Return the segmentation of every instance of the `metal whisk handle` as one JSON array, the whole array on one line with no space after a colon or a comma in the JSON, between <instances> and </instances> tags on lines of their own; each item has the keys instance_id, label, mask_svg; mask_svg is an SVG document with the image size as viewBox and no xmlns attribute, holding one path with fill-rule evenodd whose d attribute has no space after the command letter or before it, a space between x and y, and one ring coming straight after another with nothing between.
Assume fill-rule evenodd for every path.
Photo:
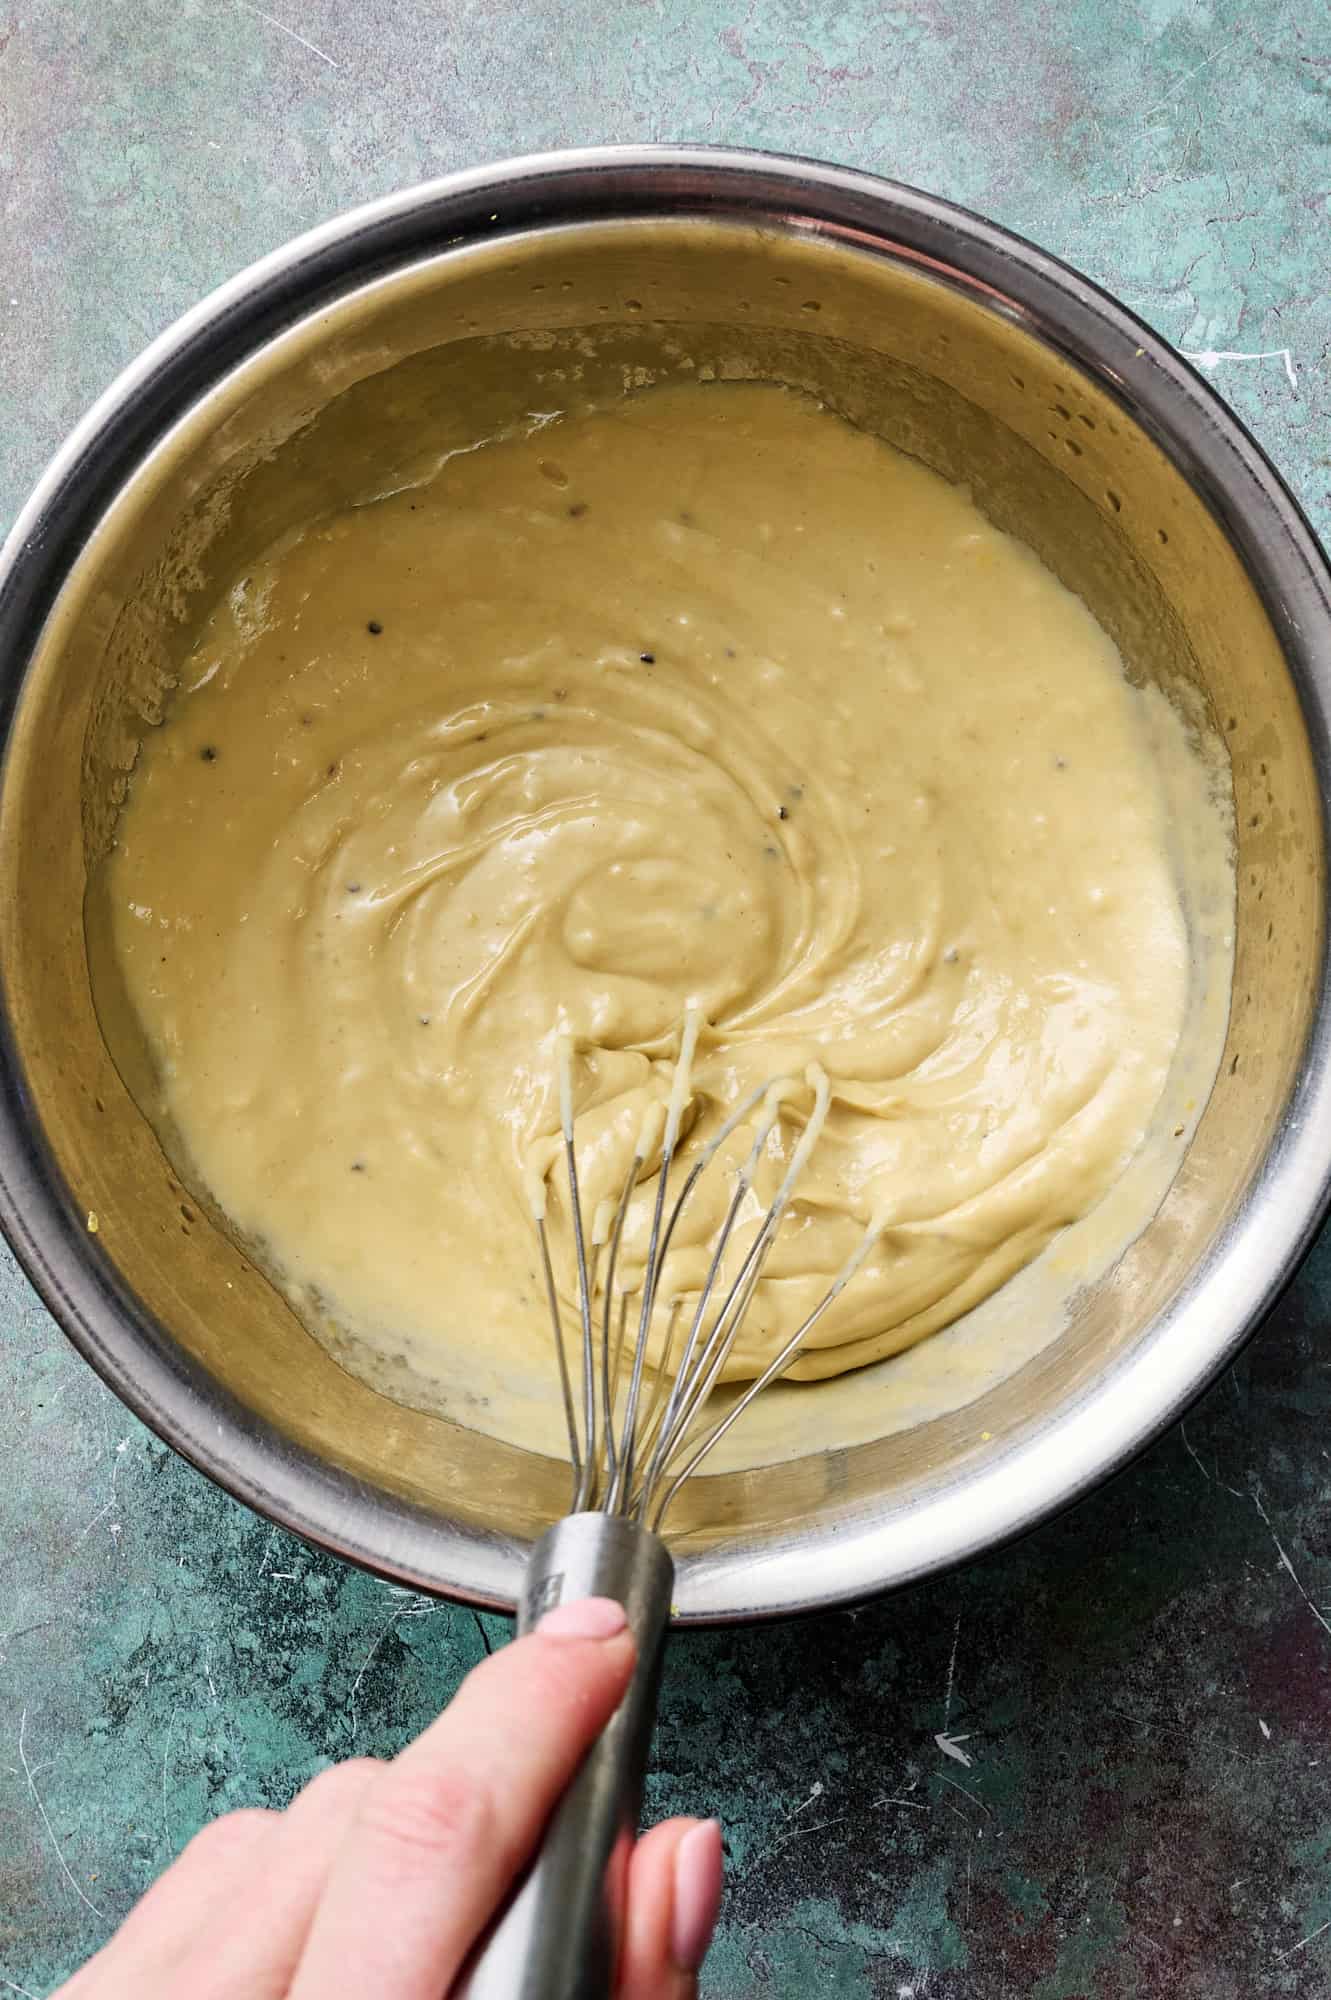
<instances>
[{"instance_id":1,"label":"metal whisk handle","mask_svg":"<svg viewBox=\"0 0 1331 2000\"><path fill-rule=\"evenodd\" d=\"M586 1511L561 1519L536 1544L528 1564L517 1625L519 1637L557 1604L588 1596L607 1596L623 1604L639 1651L630 1689L555 1810L533 1864L453 1994L455 2000L609 2000L615 1968L616 1930L612 1862L617 1844L636 1835L669 1615L675 1565L659 1537L628 1519Z\"/></svg>"}]
</instances>

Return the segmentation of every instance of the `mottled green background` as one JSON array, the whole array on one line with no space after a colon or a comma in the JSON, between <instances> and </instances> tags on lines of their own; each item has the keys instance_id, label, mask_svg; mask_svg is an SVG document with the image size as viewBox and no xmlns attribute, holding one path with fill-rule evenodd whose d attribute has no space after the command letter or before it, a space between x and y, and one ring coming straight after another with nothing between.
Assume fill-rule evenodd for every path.
<instances>
[{"instance_id":1,"label":"mottled green background","mask_svg":"<svg viewBox=\"0 0 1331 2000\"><path fill-rule=\"evenodd\" d=\"M7 521L62 433L147 338L234 269L342 206L444 170L527 148L613 139L737 141L835 157L940 190L1030 235L1108 284L1182 348L1221 359L1215 380L1266 442L1324 533L1331 521L1326 390L1331 24L1325 1L934 0L884 7L867 0L399 0L0 0L0 517ZM1331 1239L1272 1325L1190 1419L1113 1487L1015 1550L898 1600L791 1629L681 1639L670 1659L651 1808L721 1812L732 1850L729 1901L705 1984L709 1996L1236 2000L1331 1993L1331 1527L1326 1502L1331 1386ZM42 1994L92 1948L202 1819L244 1801L282 1802L330 1757L392 1750L427 1719L483 1648L480 1621L339 1568L216 1493L139 1427L76 1360L8 1263L1 1264L0 1693L0 1993Z\"/></svg>"}]
</instances>

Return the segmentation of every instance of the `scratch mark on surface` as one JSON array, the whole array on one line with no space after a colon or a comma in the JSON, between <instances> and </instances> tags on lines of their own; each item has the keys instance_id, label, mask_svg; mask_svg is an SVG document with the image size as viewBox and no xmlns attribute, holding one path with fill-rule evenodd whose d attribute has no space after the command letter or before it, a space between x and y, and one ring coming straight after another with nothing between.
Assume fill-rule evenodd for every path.
<instances>
[{"instance_id":1,"label":"scratch mark on surface","mask_svg":"<svg viewBox=\"0 0 1331 2000\"><path fill-rule=\"evenodd\" d=\"M115 1506L117 1499L117 1483L131 1439L125 1436L115 1448L108 1500L94 1514L74 1541L73 1547L79 1546L92 1530ZM110 1530L113 1541L118 1540L120 1525L114 1522Z\"/></svg>"},{"instance_id":2,"label":"scratch mark on surface","mask_svg":"<svg viewBox=\"0 0 1331 2000\"><path fill-rule=\"evenodd\" d=\"M1200 350L1179 350L1185 358L1193 362L1206 373L1214 373L1223 363L1257 361L1275 358L1281 360L1292 392L1298 394L1298 376L1292 352L1287 346L1271 350L1249 351L1204 349Z\"/></svg>"},{"instance_id":3,"label":"scratch mark on surface","mask_svg":"<svg viewBox=\"0 0 1331 2000\"><path fill-rule=\"evenodd\" d=\"M1218 1464L1213 1472L1208 1472L1187 1434L1185 1424L1180 1423L1179 1429L1184 1446L1196 1465L1204 1480L1242 1501L1247 1497L1243 1492L1231 1485L1219 1475Z\"/></svg>"},{"instance_id":4,"label":"scratch mark on surface","mask_svg":"<svg viewBox=\"0 0 1331 2000\"><path fill-rule=\"evenodd\" d=\"M399 1616L418 1618L445 1608L435 1600L425 1594L400 1585L388 1585L388 1595L400 1602Z\"/></svg>"},{"instance_id":5,"label":"scratch mark on surface","mask_svg":"<svg viewBox=\"0 0 1331 2000\"><path fill-rule=\"evenodd\" d=\"M12 1992L26 1996L26 2000L38 2000L38 1996L32 1994L30 1990L5 1978L0 1978L0 1985ZM0 53L3 53L4 44L0 41Z\"/></svg>"},{"instance_id":6,"label":"scratch mark on surface","mask_svg":"<svg viewBox=\"0 0 1331 2000\"><path fill-rule=\"evenodd\" d=\"M26 1753L25 1742L27 1708L21 1712L18 1742L18 1755L32 1797L62 1871L70 1885L87 1908L103 1922L108 1920L107 1913L98 1908L85 1893L70 1869L61 1848L48 1813L35 1785L33 1770Z\"/></svg>"},{"instance_id":7,"label":"scratch mark on surface","mask_svg":"<svg viewBox=\"0 0 1331 2000\"><path fill-rule=\"evenodd\" d=\"M355 1740L358 1730L357 1695L366 1673L403 1614L399 1607L395 1607L389 1618L382 1628L362 1663L349 1692L348 1701L351 1741Z\"/></svg>"},{"instance_id":8,"label":"scratch mark on surface","mask_svg":"<svg viewBox=\"0 0 1331 2000\"><path fill-rule=\"evenodd\" d=\"M787 1829L753 1857L752 1866L763 1863L792 1840L841 1823L849 1816L844 1814L835 1816L825 1821L790 1825L812 1804L824 1796L826 1788L822 1780L816 1780L807 1796L781 1815Z\"/></svg>"},{"instance_id":9,"label":"scratch mark on surface","mask_svg":"<svg viewBox=\"0 0 1331 2000\"><path fill-rule=\"evenodd\" d=\"M977 1807L989 1817L993 1817L992 1808L988 1805L977 1795L961 1784L940 1773L939 1775L941 1782L949 1786Z\"/></svg>"},{"instance_id":10,"label":"scratch mark on surface","mask_svg":"<svg viewBox=\"0 0 1331 2000\"><path fill-rule=\"evenodd\" d=\"M1210 1474L1207 1473L1197 1453L1187 1435L1186 1424L1180 1422L1180 1435L1185 1448L1189 1455L1193 1460L1206 1483L1210 1484L1214 1483Z\"/></svg>"},{"instance_id":11,"label":"scratch mark on surface","mask_svg":"<svg viewBox=\"0 0 1331 2000\"><path fill-rule=\"evenodd\" d=\"M7 1660L7 1647L15 1641L24 1637L33 1632L46 1629L56 1622L57 1617L71 1615L67 1613L57 1613L51 1616L22 1627L0 1634L0 1665L5 1664ZM6 1767L12 1770L16 1767Z\"/></svg>"},{"instance_id":12,"label":"scratch mark on surface","mask_svg":"<svg viewBox=\"0 0 1331 2000\"><path fill-rule=\"evenodd\" d=\"M768 1851L769 1855L775 1853L788 1842L842 1823L848 1815L841 1815L825 1821L794 1827L776 1840Z\"/></svg>"},{"instance_id":13,"label":"scratch mark on surface","mask_svg":"<svg viewBox=\"0 0 1331 2000\"><path fill-rule=\"evenodd\" d=\"M1183 74L1143 116L1142 123L1154 116L1194 78L1234 48L1243 37L1236 35L1231 39Z\"/></svg>"},{"instance_id":14,"label":"scratch mark on surface","mask_svg":"<svg viewBox=\"0 0 1331 2000\"><path fill-rule=\"evenodd\" d=\"M78 1547L91 1531L112 1509L115 1503L113 1497L94 1513L80 1533L75 1539L73 1546Z\"/></svg>"},{"instance_id":15,"label":"scratch mark on surface","mask_svg":"<svg viewBox=\"0 0 1331 2000\"><path fill-rule=\"evenodd\" d=\"M943 1732L946 1733L950 1720L952 1705L961 1620L961 1615L959 1611L954 1626L953 1638L946 1679L943 1724ZM941 1737L936 1737L936 1741L941 1742Z\"/></svg>"},{"instance_id":16,"label":"scratch mark on surface","mask_svg":"<svg viewBox=\"0 0 1331 2000\"><path fill-rule=\"evenodd\" d=\"M248 0L235 0L235 4L266 22L277 31L303 47L335 71L339 68L338 63L323 50L308 40L292 28Z\"/></svg>"},{"instance_id":17,"label":"scratch mark on surface","mask_svg":"<svg viewBox=\"0 0 1331 2000\"><path fill-rule=\"evenodd\" d=\"M1279 1963L1295 1955L1331 1928L1331 1918L1287 1950L1276 1955L1275 1962Z\"/></svg>"},{"instance_id":18,"label":"scratch mark on surface","mask_svg":"<svg viewBox=\"0 0 1331 2000\"><path fill-rule=\"evenodd\" d=\"M1296 1572L1289 1555L1277 1536L1259 1492L1254 1492L1253 1501L1259 1516L1267 1527L1281 1564L1290 1576L1310 1612L1325 1632L1331 1638L1331 1624L1315 1603Z\"/></svg>"},{"instance_id":19,"label":"scratch mark on surface","mask_svg":"<svg viewBox=\"0 0 1331 2000\"><path fill-rule=\"evenodd\" d=\"M171 1851L172 1843L168 1815L168 1804L169 1760L172 1736L178 1716L178 1711L172 1714L168 1721L164 1738L162 1765L161 1796L161 1811L163 1839L167 1853Z\"/></svg>"}]
</instances>

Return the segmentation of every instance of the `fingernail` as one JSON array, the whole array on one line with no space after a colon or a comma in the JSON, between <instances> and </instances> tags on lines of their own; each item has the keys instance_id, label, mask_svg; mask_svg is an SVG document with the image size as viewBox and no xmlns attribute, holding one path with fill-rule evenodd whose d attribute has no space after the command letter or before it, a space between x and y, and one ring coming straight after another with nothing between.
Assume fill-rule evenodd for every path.
<instances>
[{"instance_id":1,"label":"fingernail","mask_svg":"<svg viewBox=\"0 0 1331 2000\"><path fill-rule=\"evenodd\" d=\"M671 1957L679 1970L692 1975L700 1969L712 1938L721 1902L723 1863L720 1823L714 1819L696 1825L679 1841L674 1860L674 1891L670 1932Z\"/></svg>"},{"instance_id":2,"label":"fingernail","mask_svg":"<svg viewBox=\"0 0 1331 2000\"><path fill-rule=\"evenodd\" d=\"M536 1629L542 1636L559 1639L582 1640L608 1640L623 1631L628 1623L624 1606L608 1598L590 1597L564 1603L547 1612L540 1620Z\"/></svg>"}]
</instances>

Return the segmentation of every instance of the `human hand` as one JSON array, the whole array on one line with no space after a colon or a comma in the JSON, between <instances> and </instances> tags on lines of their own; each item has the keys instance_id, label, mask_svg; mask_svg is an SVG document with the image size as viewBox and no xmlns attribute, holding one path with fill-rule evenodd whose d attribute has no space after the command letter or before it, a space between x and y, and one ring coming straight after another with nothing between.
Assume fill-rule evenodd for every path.
<instances>
[{"instance_id":1,"label":"human hand","mask_svg":"<svg viewBox=\"0 0 1331 2000\"><path fill-rule=\"evenodd\" d=\"M441 2000L535 1848L547 1816L627 1689L635 1650L620 1606L595 1598L565 1605L470 1673L445 1712L391 1764L364 1758L333 1767L316 1777L283 1813L258 1809L232 1813L206 1826L137 1905L109 1943L52 2000L424 2000ZM690 2000L718 1911L723 1866L718 1824L674 1819L638 1840L629 1863L616 2000Z\"/></svg>"}]
</instances>

